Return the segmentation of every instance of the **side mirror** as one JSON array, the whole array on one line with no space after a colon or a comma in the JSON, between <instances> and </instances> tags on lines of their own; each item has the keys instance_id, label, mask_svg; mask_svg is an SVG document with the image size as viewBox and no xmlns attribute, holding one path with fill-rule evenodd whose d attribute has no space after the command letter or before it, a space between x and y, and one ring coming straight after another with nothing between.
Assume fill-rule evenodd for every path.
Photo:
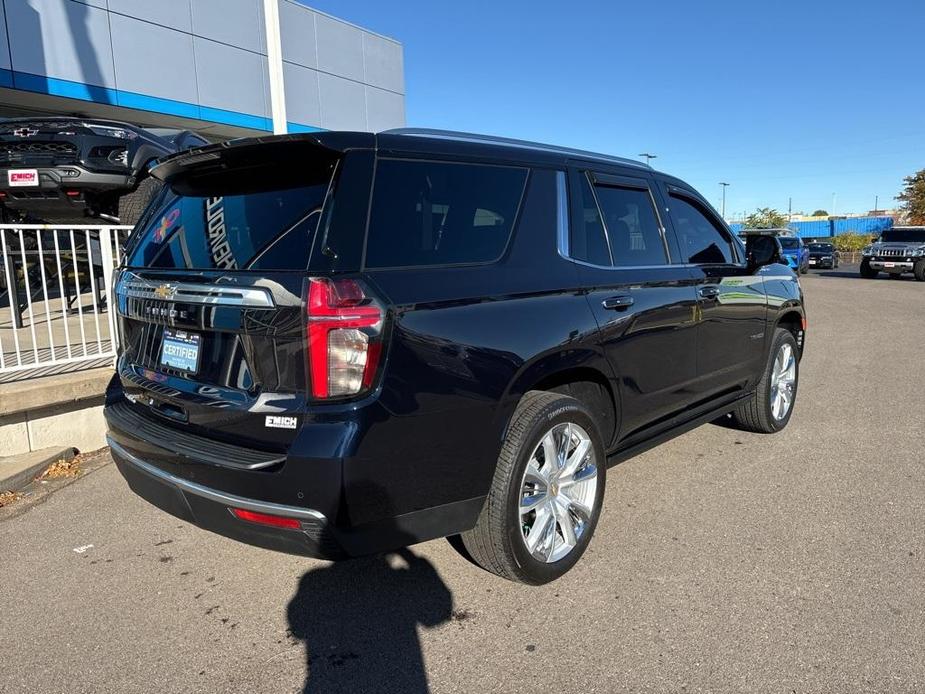
<instances>
[{"instance_id":1,"label":"side mirror","mask_svg":"<svg viewBox=\"0 0 925 694\"><path fill-rule=\"evenodd\" d=\"M782 252L780 244L776 237L765 235L748 235L746 242L746 251L747 263L752 270L768 265L782 262Z\"/></svg>"}]
</instances>

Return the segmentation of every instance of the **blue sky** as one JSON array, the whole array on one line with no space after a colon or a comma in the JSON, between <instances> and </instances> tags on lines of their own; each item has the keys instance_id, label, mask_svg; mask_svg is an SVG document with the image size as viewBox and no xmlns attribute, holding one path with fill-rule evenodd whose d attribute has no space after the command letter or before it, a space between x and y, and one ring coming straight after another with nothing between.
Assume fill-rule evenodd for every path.
<instances>
[{"instance_id":1,"label":"blue sky","mask_svg":"<svg viewBox=\"0 0 925 694\"><path fill-rule=\"evenodd\" d=\"M399 40L404 44L407 125L474 131L538 140L627 156L646 151L659 155L652 165L691 182L719 208L720 181L728 181L727 217L762 205L786 210L791 196L795 212L822 208L839 213L868 211L879 194L881 208L892 207L903 177L925 166L925 51L921 32L925 22L925 1L885 0L876 3L827 0L782 0L772 3L670 0L662 3L509 1L481 2L308 0L305 4Z\"/></svg>"}]
</instances>

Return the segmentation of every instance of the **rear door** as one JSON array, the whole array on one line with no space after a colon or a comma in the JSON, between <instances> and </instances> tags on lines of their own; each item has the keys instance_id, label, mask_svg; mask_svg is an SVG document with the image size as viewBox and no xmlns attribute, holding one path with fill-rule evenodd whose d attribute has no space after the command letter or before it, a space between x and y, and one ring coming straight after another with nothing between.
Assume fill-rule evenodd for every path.
<instances>
[{"instance_id":1,"label":"rear door","mask_svg":"<svg viewBox=\"0 0 925 694\"><path fill-rule=\"evenodd\" d=\"M699 325L697 351L698 396L702 399L718 398L745 388L759 372L765 356L765 326L767 315L767 301L762 278L749 270L745 261L744 249L709 205L692 190L669 183L662 183L662 190L683 261L689 264L696 286Z\"/></svg>"},{"instance_id":2,"label":"rear door","mask_svg":"<svg viewBox=\"0 0 925 694\"><path fill-rule=\"evenodd\" d=\"M673 262L673 240L667 234L656 207L649 176L616 174L579 166L571 170L572 217L568 246L563 252L579 264L582 283L587 289L587 299L600 327L600 342L618 378L621 397L621 437L626 437L652 423L675 414L691 403L691 384L696 378L697 302L689 269Z\"/></svg>"},{"instance_id":3,"label":"rear door","mask_svg":"<svg viewBox=\"0 0 925 694\"><path fill-rule=\"evenodd\" d=\"M322 253L315 243L319 221L333 213L329 195L335 175L343 182L343 160L319 148L303 148L299 171L278 171L278 161L251 159L249 167L197 181L184 180L165 192L139 223L117 284L120 353L117 368L127 395L139 413L214 438L265 449L284 449L297 433L306 404L305 283L312 256Z\"/></svg>"}]
</instances>

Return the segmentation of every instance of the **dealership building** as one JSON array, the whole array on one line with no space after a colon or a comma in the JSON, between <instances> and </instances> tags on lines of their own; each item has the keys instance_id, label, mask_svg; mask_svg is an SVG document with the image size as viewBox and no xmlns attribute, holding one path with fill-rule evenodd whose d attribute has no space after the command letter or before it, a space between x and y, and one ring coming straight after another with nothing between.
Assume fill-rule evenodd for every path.
<instances>
[{"instance_id":1,"label":"dealership building","mask_svg":"<svg viewBox=\"0 0 925 694\"><path fill-rule=\"evenodd\" d=\"M401 43L289 0L166 0L0 0L0 117L46 114L71 114L128 121L143 125L189 128L216 140L273 132L274 99L284 120L277 119L277 131L305 132L323 129L378 131L405 125L403 55Z\"/></svg>"}]
</instances>

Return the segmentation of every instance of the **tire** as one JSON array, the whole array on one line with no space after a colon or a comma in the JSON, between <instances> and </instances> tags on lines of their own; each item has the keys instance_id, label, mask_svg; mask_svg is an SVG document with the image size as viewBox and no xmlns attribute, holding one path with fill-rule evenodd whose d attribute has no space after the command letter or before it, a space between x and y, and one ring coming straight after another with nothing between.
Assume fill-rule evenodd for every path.
<instances>
[{"instance_id":1,"label":"tire","mask_svg":"<svg viewBox=\"0 0 925 694\"><path fill-rule=\"evenodd\" d=\"M777 433L786 427L792 414L797 394L799 379L799 354L795 337L789 330L777 328L774 333L766 365L761 378L752 396L733 412L733 420L739 429L760 433ZM774 409L772 396L774 392L774 373L779 370L778 357L788 345L792 361L792 375L791 386L788 390L790 397L786 411L779 415Z\"/></svg>"},{"instance_id":2,"label":"tire","mask_svg":"<svg viewBox=\"0 0 925 694\"><path fill-rule=\"evenodd\" d=\"M878 277L879 273L880 272L870 267L868 259L862 259L860 266L860 274L862 278L869 279L874 279Z\"/></svg>"},{"instance_id":3,"label":"tire","mask_svg":"<svg viewBox=\"0 0 925 694\"><path fill-rule=\"evenodd\" d=\"M920 282L925 282L925 259L919 259L914 265L913 272L916 280Z\"/></svg>"},{"instance_id":4,"label":"tire","mask_svg":"<svg viewBox=\"0 0 925 694\"><path fill-rule=\"evenodd\" d=\"M121 197L118 202L118 215L121 224L135 226L147 206L159 191L163 184L157 179L146 177L138 184L135 190Z\"/></svg>"},{"instance_id":5,"label":"tire","mask_svg":"<svg viewBox=\"0 0 925 694\"><path fill-rule=\"evenodd\" d=\"M587 548L600 516L606 477L606 461L598 425L586 407L574 398L551 392L529 391L522 399L513 415L501 450L490 491L475 527L461 535L462 542L472 559L483 568L509 580L534 585L545 584L560 577L575 565ZM547 465L543 442L549 434L557 442L555 431L568 432L578 472L569 477L568 493L556 489L566 478L551 481L546 477ZM532 498L545 499L522 516L521 504ZM538 532L534 555L528 547L528 537L535 527ZM574 443L580 438L588 448L587 454L581 455ZM545 488L546 492L527 497L528 485L534 490ZM565 522L576 538L574 544L568 543ZM525 475L529 463L535 484ZM554 473L563 469L551 461ZM538 527L544 520L547 533ZM582 481L575 482L575 475L582 475ZM583 507L585 514L574 512Z\"/></svg>"}]
</instances>

